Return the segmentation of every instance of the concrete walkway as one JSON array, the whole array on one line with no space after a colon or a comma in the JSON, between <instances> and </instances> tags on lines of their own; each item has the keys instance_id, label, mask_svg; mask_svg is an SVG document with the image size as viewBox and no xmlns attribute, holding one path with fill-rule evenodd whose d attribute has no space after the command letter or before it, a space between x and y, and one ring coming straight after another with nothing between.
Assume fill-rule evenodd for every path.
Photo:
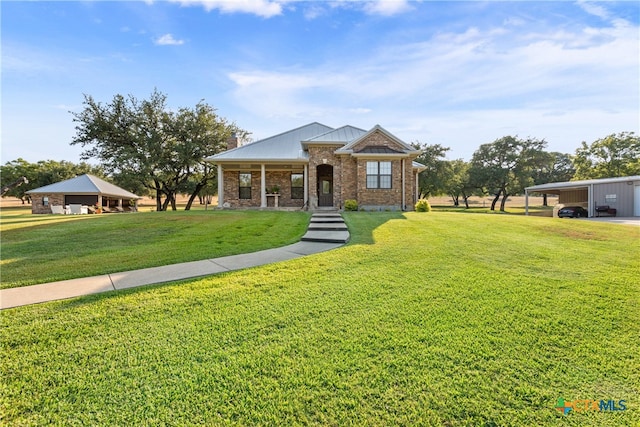
<instances>
[{"instance_id":1,"label":"concrete walkway","mask_svg":"<svg viewBox=\"0 0 640 427\"><path fill-rule=\"evenodd\" d=\"M340 213L317 213L312 215L308 230L300 242L288 246L249 253L204 260L103 275L0 290L0 309L4 309L104 292L192 278L248 268L287 260L334 249L345 244L349 238L349 233Z\"/></svg>"}]
</instances>

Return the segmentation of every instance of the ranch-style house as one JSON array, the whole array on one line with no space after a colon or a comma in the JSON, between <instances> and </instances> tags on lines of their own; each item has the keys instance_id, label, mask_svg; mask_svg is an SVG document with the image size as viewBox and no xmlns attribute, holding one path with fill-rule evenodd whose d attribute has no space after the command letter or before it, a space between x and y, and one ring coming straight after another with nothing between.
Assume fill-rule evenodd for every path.
<instances>
[{"instance_id":1,"label":"ranch-style house","mask_svg":"<svg viewBox=\"0 0 640 427\"><path fill-rule=\"evenodd\" d=\"M426 166L413 161L421 152L378 125L367 131L350 125L334 128L316 122L238 147L236 138L230 138L228 150L207 159L218 167L218 207L242 208L337 209L344 209L346 200L355 200L361 210L412 210L418 196L418 175Z\"/></svg>"}]
</instances>

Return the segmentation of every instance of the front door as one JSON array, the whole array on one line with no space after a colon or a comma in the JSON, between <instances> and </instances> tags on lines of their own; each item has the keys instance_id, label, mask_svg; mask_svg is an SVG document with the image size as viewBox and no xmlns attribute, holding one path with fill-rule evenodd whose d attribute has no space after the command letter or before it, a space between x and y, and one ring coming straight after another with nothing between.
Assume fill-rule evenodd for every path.
<instances>
[{"instance_id":1,"label":"front door","mask_svg":"<svg viewBox=\"0 0 640 427\"><path fill-rule=\"evenodd\" d=\"M330 165L326 165L324 164L317 167L318 202L318 206L323 207L329 207L333 206L333 167Z\"/></svg>"}]
</instances>

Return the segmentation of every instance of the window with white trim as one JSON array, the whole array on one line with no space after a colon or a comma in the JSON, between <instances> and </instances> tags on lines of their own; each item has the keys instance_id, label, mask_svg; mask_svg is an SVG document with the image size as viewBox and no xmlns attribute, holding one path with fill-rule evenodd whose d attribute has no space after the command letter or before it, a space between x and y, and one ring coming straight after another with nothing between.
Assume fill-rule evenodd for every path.
<instances>
[{"instance_id":1,"label":"window with white trim","mask_svg":"<svg viewBox=\"0 0 640 427\"><path fill-rule=\"evenodd\" d=\"M239 199L251 199L251 173L244 173L240 172L239 175Z\"/></svg>"},{"instance_id":2,"label":"window with white trim","mask_svg":"<svg viewBox=\"0 0 640 427\"><path fill-rule=\"evenodd\" d=\"M304 199L304 175L301 173L291 173L291 199Z\"/></svg>"},{"instance_id":3,"label":"window with white trim","mask_svg":"<svg viewBox=\"0 0 640 427\"><path fill-rule=\"evenodd\" d=\"M368 189L388 189L392 188L391 169L391 161L368 161L366 164L366 169L367 173L366 178L366 185Z\"/></svg>"}]
</instances>

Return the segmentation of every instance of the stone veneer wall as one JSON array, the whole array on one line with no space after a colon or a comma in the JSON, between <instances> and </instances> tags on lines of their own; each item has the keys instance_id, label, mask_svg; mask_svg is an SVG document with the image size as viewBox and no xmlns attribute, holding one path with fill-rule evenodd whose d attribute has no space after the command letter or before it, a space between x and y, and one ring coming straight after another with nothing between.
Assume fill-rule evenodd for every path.
<instances>
[{"instance_id":1,"label":"stone veneer wall","mask_svg":"<svg viewBox=\"0 0 640 427\"><path fill-rule=\"evenodd\" d=\"M324 164L323 160L326 159L326 165L333 166L333 206L341 209L343 201L341 198L342 189L343 187L341 178L342 174L342 163L340 158L335 155L335 150L339 147L334 145L332 146L311 146L308 148L309 158L309 206L312 210L318 207L317 174L317 166Z\"/></svg>"},{"instance_id":2,"label":"stone veneer wall","mask_svg":"<svg viewBox=\"0 0 640 427\"><path fill-rule=\"evenodd\" d=\"M32 214L51 214L52 212L50 206L53 205L64 205L65 199L65 194L38 194L32 196ZM46 207L43 203L44 196L49 198L48 204Z\"/></svg>"}]
</instances>

